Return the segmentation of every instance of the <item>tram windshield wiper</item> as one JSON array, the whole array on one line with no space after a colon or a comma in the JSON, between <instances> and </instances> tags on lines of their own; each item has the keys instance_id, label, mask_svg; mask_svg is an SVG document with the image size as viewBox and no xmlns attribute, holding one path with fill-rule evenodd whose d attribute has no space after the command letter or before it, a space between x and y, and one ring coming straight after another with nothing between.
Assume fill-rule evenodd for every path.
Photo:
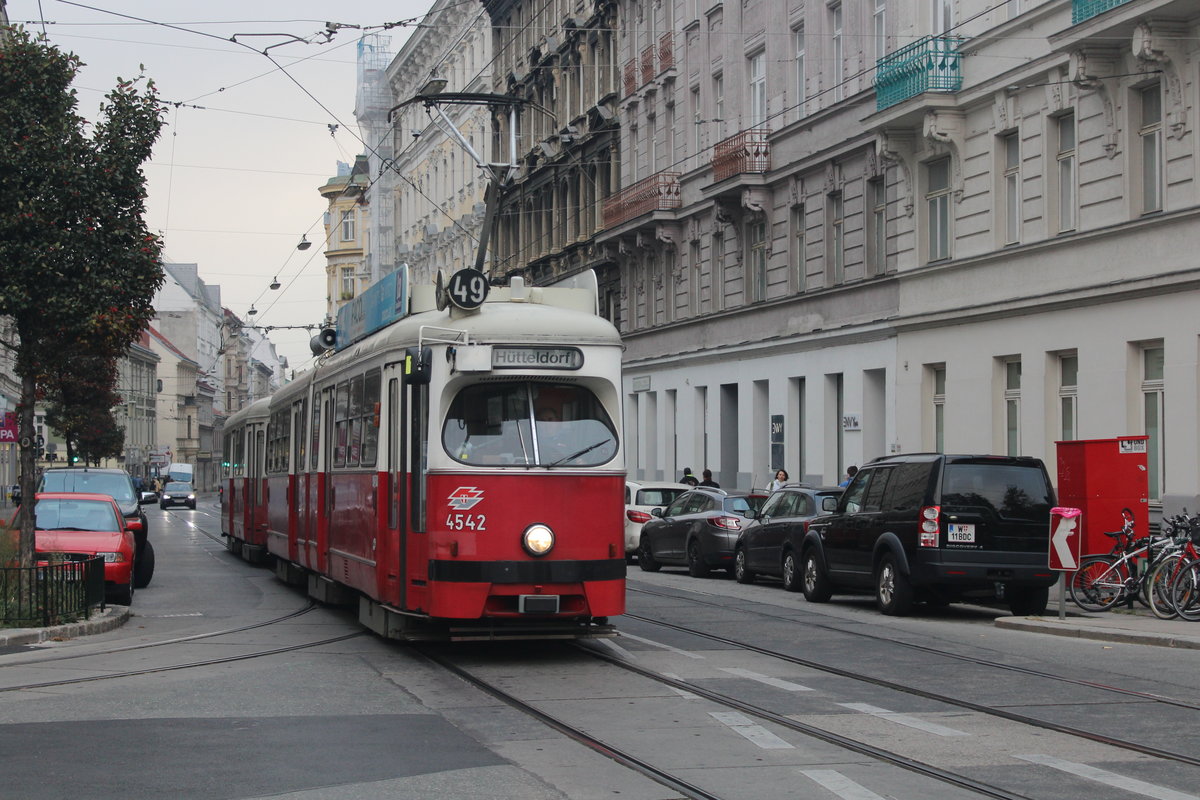
<instances>
[{"instance_id":1,"label":"tram windshield wiper","mask_svg":"<svg viewBox=\"0 0 1200 800\"><path fill-rule=\"evenodd\" d=\"M554 467L575 459L590 452L595 449L609 443L612 439L604 439L586 447L576 452L555 461L547 465L547 468Z\"/></svg>"}]
</instances>

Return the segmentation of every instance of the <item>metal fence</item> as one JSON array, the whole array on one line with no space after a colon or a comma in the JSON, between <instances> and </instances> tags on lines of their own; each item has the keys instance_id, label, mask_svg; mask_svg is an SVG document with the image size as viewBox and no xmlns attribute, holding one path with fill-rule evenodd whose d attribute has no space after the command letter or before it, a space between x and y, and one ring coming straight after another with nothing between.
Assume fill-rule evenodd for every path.
<instances>
[{"instance_id":1,"label":"metal fence","mask_svg":"<svg viewBox=\"0 0 1200 800\"><path fill-rule=\"evenodd\" d=\"M105 600L104 557L93 556L80 560L71 560L28 567L0 567L0 627L32 627L56 625L88 619L95 605L103 608Z\"/></svg>"}]
</instances>

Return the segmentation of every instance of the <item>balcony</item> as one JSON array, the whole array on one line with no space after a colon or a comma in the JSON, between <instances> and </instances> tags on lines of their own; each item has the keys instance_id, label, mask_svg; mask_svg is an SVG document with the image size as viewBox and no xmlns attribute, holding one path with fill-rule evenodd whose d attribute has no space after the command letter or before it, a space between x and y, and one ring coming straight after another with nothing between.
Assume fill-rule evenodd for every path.
<instances>
[{"instance_id":1,"label":"balcony","mask_svg":"<svg viewBox=\"0 0 1200 800\"><path fill-rule=\"evenodd\" d=\"M768 141L769 129L762 128L746 129L716 144L712 160L713 178L716 183L735 175L747 173L764 173L770 169L770 146Z\"/></svg>"},{"instance_id":2,"label":"balcony","mask_svg":"<svg viewBox=\"0 0 1200 800\"><path fill-rule=\"evenodd\" d=\"M654 52L655 48L652 45L643 50L640 57L642 84L649 83L654 77Z\"/></svg>"},{"instance_id":3,"label":"balcony","mask_svg":"<svg viewBox=\"0 0 1200 800\"><path fill-rule=\"evenodd\" d=\"M1079 24L1106 11L1129 2L1129 0L1072 0L1072 24Z\"/></svg>"},{"instance_id":4,"label":"balcony","mask_svg":"<svg viewBox=\"0 0 1200 800\"><path fill-rule=\"evenodd\" d=\"M653 211L675 209L681 207L681 201L679 181L680 173L674 172L660 172L627 187L604 201L603 212L604 227L610 229L630 220Z\"/></svg>"},{"instance_id":5,"label":"balcony","mask_svg":"<svg viewBox=\"0 0 1200 800\"><path fill-rule=\"evenodd\" d=\"M658 51L659 71L662 72L674 68L675 64L674 55L674 34L669 32L660 37L658 44Z\"/></svg>"},{"instance_id":6,"label":"balcony","mask_svg":"<svg viewBox=\"0 0 1200 800\"><path fill-rule=\"evenodd\" d=\"M877 96L876 111L885 109L917 95L927 92L953 93L961 89L962 79L960 68L961 56L957 49L962 40L957 37L925 37L877 61L875 85Z\"/></svg>"},{"instance_id":7,"label":"balcony","mask_svg":"<svg viewBox=\"0 0 1200 800\"><path fill-rule=\"evenodd\" d=\"M624 65L623 72L623 83L626 96L631 95L636 91L638 85L637 80L637 65L635 60L631 60Z\"/></svg>"}]
</instances>

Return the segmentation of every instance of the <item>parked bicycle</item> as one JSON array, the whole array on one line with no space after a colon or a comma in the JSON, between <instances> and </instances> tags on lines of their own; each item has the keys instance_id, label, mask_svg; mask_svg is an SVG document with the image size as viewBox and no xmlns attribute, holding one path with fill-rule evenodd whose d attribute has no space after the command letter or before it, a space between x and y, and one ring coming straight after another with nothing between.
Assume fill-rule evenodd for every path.
<instances>
[{"instance_id":1,"label":"parked bicycle","mask_svg":"<svg viewBox=\"0 0 1200 800\"><path fill-rule=\"evenodd\" d=\"M1180 592L1185 611L1191 612L1191 605L1186 578L1180 579L1181 575L1189 574L1189 564L1200 561L1200 517L1189 517L1185 509L1182 513L1163 520L1163 531L1173 539L1174 545L1163 557L1153 571L1149 580L1151 609L1156 616L1162 619L1170 619L1178 616L1176 592ZM1185 581L1176 587L1176 580Z\"/></svg>"},{"instance_id":2,"label":"parked bicycle","mask_svg":"<svg viewBox=\"0 0 1200 800\"><path fill-rule=\"evenodd\" d=\"M1134 516L1129 508L1121 510L1124 522L1121 530L1103 534L1114 539L1114 545L1109 554L1087 556L1082 561L1079 569L1070 577L1070 592L1072 601L1084 611L1105 611L1124 601L1131 604L1135 598L1147 606L1153 607L1153 602L1149 595L1151 584L1149 577L1171 550L1172 538L1165 536L1136 538Z\"/></svg>"}]
</instances>

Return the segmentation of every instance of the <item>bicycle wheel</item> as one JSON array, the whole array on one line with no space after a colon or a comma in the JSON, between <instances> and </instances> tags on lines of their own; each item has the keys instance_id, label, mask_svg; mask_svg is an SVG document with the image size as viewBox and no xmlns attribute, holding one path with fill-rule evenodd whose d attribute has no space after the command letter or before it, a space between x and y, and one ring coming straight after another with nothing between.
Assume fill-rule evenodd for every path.
<instances>
[{"instance_id":1,"label":"bicycle wheel","mask_svg":"<svg viewBox=\"0 0 1200 800\"><path fill-rule=\"evenodd\" d=\"M1178 571L1182 561L1182 556L1178 554L1172 554L1165 557L1157 566L1145 584L1149 593L1149 605L1155 616L1161 619L1171 619L1178 615L1171 597L1171 583Z\"/></svg>"},{"instance_id":2,"label":"bicycle wheel","mask_svg":"<svg viewBox=\"0 0 1200 800\"><path fill-rule=\"evenodd\" d=\"M1111 557L1101 556L1085 560L1071 578L1070 591L1072 601L1084 611L1105 611L1115 605L1123 597L1127 571L1124 563L1114 562Z\"/></svg>"},{"instance_id":3,"label":"bicycle wheel","mask_svg":"<svg viewBox=\"0 0 1200 800\"><path fill-rule=\"evenodd\" d=\"M1191 621L1200 620L1200 560L1193 559L1186 562L1182 565L1172 581L1170 589L1170 596L1176 610L1181 618Z\"/></svg>"}]
</instances>

